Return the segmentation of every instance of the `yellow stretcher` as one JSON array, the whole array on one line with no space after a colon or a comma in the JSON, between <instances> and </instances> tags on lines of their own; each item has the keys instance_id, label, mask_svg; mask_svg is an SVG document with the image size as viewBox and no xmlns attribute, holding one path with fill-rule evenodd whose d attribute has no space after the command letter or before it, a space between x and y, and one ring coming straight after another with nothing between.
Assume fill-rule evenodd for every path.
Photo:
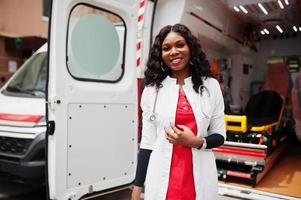
<instances>
[{"instance_id":1,"label":"yellow stretcher","mask_svg":"<svg viewBox=\"0 0 301 200\"><path fill-rule=\"evenodd\" d=\"M287 129L284 117L285 103L285 99L279 95L276 91L268 90L264 90L250 98L244 111L241 115L225 115L225 120L227 132L227 140L223 146L213 149L216 157L217 166L219 171L219 179L226 180L236 179L245 180L252 185L255 186L277 159L284 147L284 142L287 135L286 129Z\"/></svg>"},{"instance_id":2,"label":"yellow stretcher","mask_svg":"<svg viewBox=\"0 0 301 200\"><path fill-rule=\"evenodd\" d=\"M259 132L266 131L272 129L272 127L276 126L280 123L283 113L285 106L285 99L276 92L274 91L263 91L251 97L248 103L245 113L242 115L225 115L225 119L226 127L227 131L246 133L249 131L255 132ZM263 109L259 108L265 106L269 106L271 109L265 109L266 113L262 113ZM252 118L251 123L248 124L248 119ZM267 103L260 105L263 101L267 102ZM250 111L250 109L255 109L255 111ZM255 106L251 106L251 104L256 104Z\"/></svg>"}]
</instances>

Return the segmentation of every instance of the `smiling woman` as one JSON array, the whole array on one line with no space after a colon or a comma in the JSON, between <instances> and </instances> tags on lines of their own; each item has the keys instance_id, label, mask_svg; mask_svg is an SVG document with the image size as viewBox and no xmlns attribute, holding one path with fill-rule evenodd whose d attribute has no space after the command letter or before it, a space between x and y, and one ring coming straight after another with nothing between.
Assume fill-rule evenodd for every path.
<instances>
[{"instance_id":1,"label":"smiling woman","mask_svg":"<svg viewBox=\"0 0 301 200\"><path fill-rule=\"evenodd\" d=\"M223 99L218 82L212 76L208 62L197 38L193 36L189 29L181 24L164 26L155 39L153 46L150 51L150 55L145 74L145 80L146 86L143 92L141 102L143 120L142 135L136 175L132 196L132 200L140 199L141 188L145 182L145 199L168 200L175 199L179 200L218 199L217 184L217 174L213 152L206 150L223 144L225 136L224 111ZM149 115L155 115L154 120L150 120Z\"/></svg>"}]
</instances>

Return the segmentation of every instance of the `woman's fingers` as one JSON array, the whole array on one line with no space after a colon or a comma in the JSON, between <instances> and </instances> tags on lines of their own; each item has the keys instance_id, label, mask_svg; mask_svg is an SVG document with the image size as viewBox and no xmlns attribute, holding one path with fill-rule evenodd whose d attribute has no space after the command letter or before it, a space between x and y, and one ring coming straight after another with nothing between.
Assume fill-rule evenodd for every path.
<instances>
[{"instance_id":1,"label":"woman's fingers","mask_svg":"<svg viewBox=\"0 0 301 200\"><path fill-rule=\"evenodd\" d=\"M171 123L170 125L172 129L176 134L179 134L183 131L179 129L175 124Z\"/></svg>"},{"instance_id":2,"label":"woman's fingers","mask_svg":"<svg viewBox=\"0 0 301 200\"><path fill-rule=\"evenodd\" d=\"M165 129L166 138L167 137L171 139L176 139L177 138L177 134L173 131L170 131Z\"/></svg>"},{"instance_id":3,"label":"woman's fingers","mask_svg":"<svg viewBox=\"0 0 301 200\"><path fill-rule=\"evenodd\" d=\"M191 147L194 140L196 136L194 134L190 128L186 126L182 125L178 125L170 124L171 128L174 131L167 131L165 128L166 136L167 139L170 143L175 144L180 144L186 146Z\"/></svg>"},{"instance_id":4,"label":"woman's fingers","mask_svg":"<svg viewBox=\"0 0 301 200\"><path fill-rule=\"evenodd\" d=\"M165 132L166 139L171 143L174 144L178 143L177 142L178 136L172 129L171 131L166 129L167 128L164 128Z\"/></svg>"},{"instance_id":5,"label":"woman's fingers","mask_svg":"<svg viewBox=\"0 0 301 200\"><path fill-rule=\"evenodd\" d=\"M190 130L187 126L181 125L177 125L179 128L183 130L183 132L186 132ZM176 126L176 128L177 128L177 127Z\"/></svg>"},{"instance_id":6,"label":"woman's fingers","mask_svg":"<svg viewBox=\"0 0 301 200\"><path fill-rule=\"evenodd\" d=\"M139 200L142 198L140 198L142 190L142 187L136 186L134 186L132 192L131 196L131 200Z\"/></svg>"},{"instance_id":7,"label":"woman's fingers","mask_svg":"<svg viewBox=\"0 0 301 200\"><path fill-rule=\"evenodd\" d=\"M179 128L183 130L183 132L182 130L183 135L194 135L193 131L188 127L183 125L177 125Z\"/></svg>"},{"instance_id":8,"label":"woman's fingers","mask_svg":"<svg viewBox=\"0 0 301 200\"><path fill-rule=\"evenodd\" d=\"M195 136L189 127L182 125L174 125L172 122L170 125L171 129L164 128L165 130L166 139L171 143L174 144L179 144L187 146L191 146L191 142Z\"/></svg>"}]
</instances>

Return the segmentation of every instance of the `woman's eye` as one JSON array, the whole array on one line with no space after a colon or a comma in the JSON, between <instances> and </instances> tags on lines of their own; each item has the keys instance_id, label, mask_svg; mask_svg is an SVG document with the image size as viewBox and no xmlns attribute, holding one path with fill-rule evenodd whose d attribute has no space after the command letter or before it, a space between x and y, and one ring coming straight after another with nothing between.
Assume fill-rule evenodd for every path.
<instances>
[{"instance_id":1,"label":"woman's eye","mask_svg":"<svg viewBox=\"0 0 301 200\"><path fill-rule=\"evenodd\" d=\"M170 48L168 47L163 47L162 50L165 51L169 51Z\"/></svg>"},{"instance_id":2,"label":"woman's eye","mask_svg":"<svg viewBox=\"0 0 301 200\"><path fill-rule=\"evenodd\" d=\"M186 45L184 43L180 43L178 44L177 45L178 48L182 48Z\"/></svg>"}]
</instances>

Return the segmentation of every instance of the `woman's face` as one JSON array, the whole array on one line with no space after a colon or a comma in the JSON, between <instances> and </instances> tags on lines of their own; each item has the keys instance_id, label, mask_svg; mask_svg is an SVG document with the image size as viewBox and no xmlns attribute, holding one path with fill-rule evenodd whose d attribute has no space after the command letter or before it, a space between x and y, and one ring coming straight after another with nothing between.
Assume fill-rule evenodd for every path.
<instances>
[{"instance_id":1,"label":"woman's face","mask_svg":"<svg viewBox=\"0 0 301 200\"><path fill-rule=\"evenodd\" d=\"M188 45L184 37L183 37L179 34L175 32L170 32L166 37L163 42L162 45L162 58L164 63L171 69L172 73L172 74L185 73L189 74L189 63L188 65L190 58L190 50Z\"/></svg>"}]
</instances>

